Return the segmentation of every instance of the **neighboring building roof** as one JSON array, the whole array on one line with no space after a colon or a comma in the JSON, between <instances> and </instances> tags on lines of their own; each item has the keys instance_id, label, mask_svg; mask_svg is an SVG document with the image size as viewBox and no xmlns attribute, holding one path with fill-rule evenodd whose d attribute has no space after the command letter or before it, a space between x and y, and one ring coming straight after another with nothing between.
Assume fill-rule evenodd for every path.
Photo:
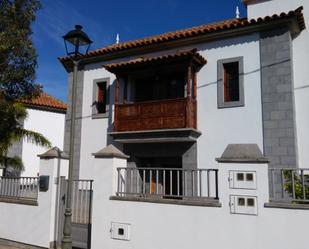
<instances>
[{"instance_id":1,"label":"neighboring building roof","mask_svg":"<svg viewBox=\"0 0 309 249\"><path fill-rule=\"evenodd\" d=\"M51 96L44 92L42 92L39 96L30 100L22 100L21 102L26 106L31 108L42 109L50 111L60 112L65 113L67 109L67 105L61 101Z\"/></svg>"},{"instance_id":2,"label":"neighboring building roof","mask_svg":"<svg viewBox=\"0 0 309 249\"><path fill-rule=\"evenodd\" d=\"M111 72L115 72L120 69L128 69L137 66L147 64L147 65L151 64L151 65L168 61L169 62L174 62L180 59L193 59L195 63L196 64L197 64L199 68L206 64L206 59L198 53L197 53L196 49L192 49L194 50L178 51L176 53L168 54L163 55L154 57L139 57L139 58L121 62L108 64L104 66L107 70Z\"/></svg>"},{"instance_id":3,"label":"neighboring building roof","mask_svg":"<svg viewBox=\"0 0 309 249\"><path fill-rule=\"evenodd\" d=\"M252 26L260 25L274 22L279 20L283 20L295 17L300 30L305 29L305 23L302 11L304 7L300 7L295 10L285 13L275 14L271 16L267 16L249 20L247 18L235 19L226 20L218 22L194 27L177 31L165 33L144 38L112 45L91 51L87 54L82 56L82 58L87 58L96 57L101 55L110 54L126 50L157 44L162 44L166 42L179 40L187 38L191 38L203 35L219 32ZM58 59L63 63L70 61L70 57L62 57Z\"/></svg>"}]
</instances>

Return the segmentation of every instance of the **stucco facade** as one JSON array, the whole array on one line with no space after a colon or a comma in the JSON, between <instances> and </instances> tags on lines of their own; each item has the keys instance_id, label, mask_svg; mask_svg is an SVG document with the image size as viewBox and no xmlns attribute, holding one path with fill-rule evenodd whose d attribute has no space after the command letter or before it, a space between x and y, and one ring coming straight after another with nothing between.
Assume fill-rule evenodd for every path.
<instances>
[{"instance_id":1,"label":"stucco facade","mask_svg":"<svg viewBox=\"0 0 309 249\"><path fill-rule=\"evenodd\" d=\"M125 152L123 145L115 142L109 133L113 131L116 76L105 69L104 65L126 61L139 57L153 57L168 54L182 50L194 49L207 60L207 64L197 73L197 129L201 132L201 136L196 140L197 147L196 160L198 168L214 168L215 158L219 156L228 144L239 143L257 143L266 156L271 159L270 166L278 168L291 167L304 167L307 160L305 150L308 136L305 127L308 117L304 109L304 105L307 95L305 81L305 70L300 61L304 61L304 55L300 52L305 44L307 29L296 31L280 23L277 27L272 27L227 37L222 37L208 41L185 45L166 50L159 50L149 53L141 52L137 55L99 61L94 63L88 63L81 68L79 76L78 99L78 130L75 142L75 178L90 178L93 170L88 166L93 164L92 153L112 143ZM243 105L229 108L218 108L218 61L231 59L240 57L243 62ZM98 118L93 117L93 102L94 82L101 78L109 79L109 105L108 112L104 117ZM259 12L260 5L256 3L248 6L248 12L249 18L266 16L288 10L293 10L300 6L302 2L294 2L282 8L273 7L273 11L268 11L263 14ZM285 60L283 64L279 62L276 68L270 68L266 72L267 66L279 60ZM277 52L272 52L274 61L266 51L270 49ZM262 5L269 4L273 5L275 1L265 1ZM279 32L283 33L286 38L277 38ZM120 93L125 85L120 80ZM305 21L307 11L306 6L304 11ZM63 143L68 144L68 135ZM72 80L70 76L69 86ZM268 30L273 30L271 34Z\"/></svg>"},{"instance_id":2,"label":"stucco facade","mask_svg":"<svg viewBox=\"0 0 309 249\"><path fill-rule=\"evenodd\" d=\"M24 128L30 130L38 132L44 135L51 143L53 147L63 148L64 125L65 113L60 113L41 110L32 109L28 108L28 118L24 122ZM24 171L20 174L23 176L37 176L39 172L39 159L37 155L41 154L46 151L46 148L39 146L33 144L24 140L22 144L22 160L24 164Z\"/></svg>"}]
</instances>

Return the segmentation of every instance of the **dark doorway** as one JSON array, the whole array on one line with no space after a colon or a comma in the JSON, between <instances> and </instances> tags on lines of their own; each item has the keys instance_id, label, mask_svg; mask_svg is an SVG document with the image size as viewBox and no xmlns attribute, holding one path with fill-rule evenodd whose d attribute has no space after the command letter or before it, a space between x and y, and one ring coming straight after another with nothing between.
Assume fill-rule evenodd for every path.
<instances>
[{"instance_id":1,"label":"dark doorway","mask_svg":"<svg viewBox=\"0 0 309 249\"><path fill-rule=\"evenodd\" d=\"M145 183L147 184L147 188L150 194L158 194L158 189L160 189L159 193L168 198L175 197L182 195L182 157L161 157L163 158L157 157L156 158L150 157L146 158L137 158L137 164L136 162L138 168L146 168L151 170L147 170L145 174L141 174L140 177L143 178L145 177Z\"/></svg>"}]
</instances>

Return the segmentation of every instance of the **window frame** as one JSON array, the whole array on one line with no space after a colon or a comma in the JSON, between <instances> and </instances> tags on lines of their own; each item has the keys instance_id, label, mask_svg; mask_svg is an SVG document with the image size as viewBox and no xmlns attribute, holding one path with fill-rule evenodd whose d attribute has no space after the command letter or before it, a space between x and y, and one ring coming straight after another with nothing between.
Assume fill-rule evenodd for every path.
<instances>
[{"instance_id":1,"label":"window frame","mask_svg":"<svg viewBox=\"0 0 309 249\"><path fill-rule=\"evenodd\" d=\"M107 118L109 115L109 111L110 89L110 78L99 78L101 79L97 79L93 80L92 103L92 118L94 119L103 118ZM106 109L105 113L98 113L98 111L96 106L95 104L97 100L98 102L98 94L99 90L98 83L102 83L105 82L106 86Z\"/></svg>"},{"instance_id":2,"label":"window frame","mask_svg":"<svg viewBox=\"0 0 309 249\"><path fill-rule=\"evenodd\" d=\"M222 59L217 61L217 102L218 108L242 107L245 105L244 90L244 61L243 56L239 56L241 57L235 57L226 59ZM226 103L224 96L225 87L224 83L224 73L225 75L224 65L231 63L238 63L239 81L239 100L237 101L227 101Z\"/></svg>"}]
</instances>

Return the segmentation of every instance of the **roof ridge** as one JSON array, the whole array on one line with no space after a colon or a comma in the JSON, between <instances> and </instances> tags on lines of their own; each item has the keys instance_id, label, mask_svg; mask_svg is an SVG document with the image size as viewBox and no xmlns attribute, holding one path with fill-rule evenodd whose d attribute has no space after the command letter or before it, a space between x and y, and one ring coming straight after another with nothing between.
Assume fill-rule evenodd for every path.
<instances>
[{"instance_id":1,"label":"roof ridge","mask_svg":"<svg viewBox=\"0 0 309 249\"><path fill-rule=\"evenodd\" d=\"M52 109L65 110L67 109L67 104L61 100L56 98L57 97L52 96L46 92L42 91L39 95L30 99L23 99L18 102L20 102L28 106L32 106L43 107Z\"/></svg>"},{"instance_id":2,"label":"roof ridge","mask_svg":"<svg viewBox=\"0 0 309 249\"><path fill-rule=\"evenodd\" d=\"M98 48L94 50L93 50L89 52L93 52L108 48L109 47L118 47L125 44L129 43L134 42L151 39L158 37L159 37L172 34L177 33L188 31L193 29L197 29L211 25L228 22L235 21L240 21L247 20L247 18L242 18L240 19L234 18L230 19L226 19L215 22L216 21L210 23L193 26L186 28L178 29L173 31L169 31L158 34L151 35L144 37L130 40L122 42L120 42L117 44L111 44L104 47Z\"/></svg>"},{"instance_id":3,"label":"roof ridge","mask_svg":"<svg viewBox=\"0 0 309 249\"><path fill-rule=\"evenodd\" d=\"M84 58L88 58L120 51L149 45L154 44L159 44L165 42L181 39L188 38L209 33L216 32L224 31L230 29L239 28L252 25L262 24L271 21L292 17L296 17L300 30L305 29L305 24L303 14L302 12L303 8L302 6L288 12L282 12L278 14L275 14L248 20L247 18L239 18L227 19L216 22L213 22L174 31L171 31L159 34L137 39L110 45L90 51L85 55L81 56ZM71 59L70 57L60 57L59 60L63 63Z\"/></svg>"}]
</instances>

